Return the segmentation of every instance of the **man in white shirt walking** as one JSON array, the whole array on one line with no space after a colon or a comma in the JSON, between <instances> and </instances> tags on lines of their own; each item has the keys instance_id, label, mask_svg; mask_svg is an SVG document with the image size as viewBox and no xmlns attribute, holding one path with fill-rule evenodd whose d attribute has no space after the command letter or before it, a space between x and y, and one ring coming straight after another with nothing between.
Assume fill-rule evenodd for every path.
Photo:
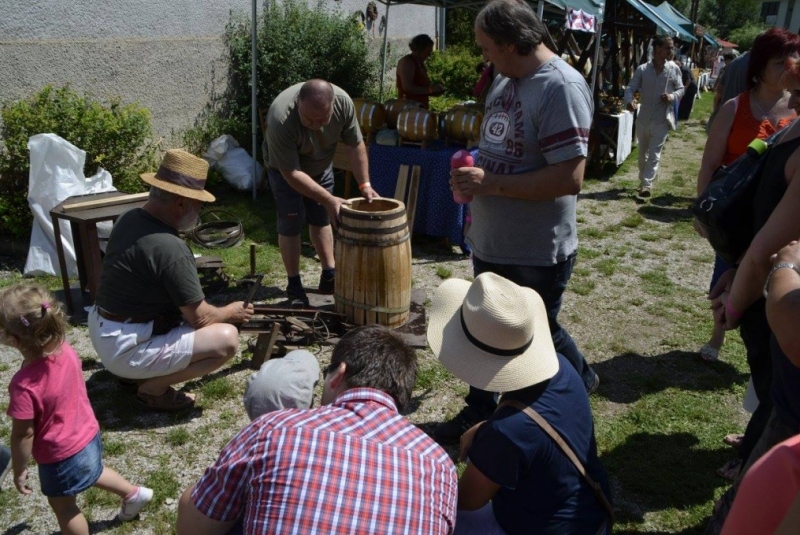
<instances>
[{"instance_id":1,"label":"man in white shirt walking","mask_svg":"<svg viewBox=\"0 0 800 535\"><path fill-rule=\"evenodd\" d=\"M669 131L675 128L676 120L673 103L682 97L684 88L681 78L680 68L669 60L673 53L674 47L672 38L664 36L654 36L653 41L653 56L651 61L638 67L625 91L624 99L629 110L635 111L638 106L633 94L639 90L641 98L641 106L636 123L639 156L638 161L640 185L639 196L645 198L650 197L652 188L657 172L661 153Z\"/></svg>"}]
</instances>

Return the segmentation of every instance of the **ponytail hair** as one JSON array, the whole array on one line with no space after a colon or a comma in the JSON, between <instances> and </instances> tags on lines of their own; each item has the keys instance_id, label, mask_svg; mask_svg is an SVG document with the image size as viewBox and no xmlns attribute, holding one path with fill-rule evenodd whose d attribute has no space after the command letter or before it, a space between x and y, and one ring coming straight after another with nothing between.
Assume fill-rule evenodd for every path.
<instances>
[{"instance_id":1,"label":"ponytail hair","mask_svg":"<svg viewBox=\"0 0 800 535\"><path fill-rule=\"evenodd\" d=\"M23 283L0 290L0 328L15 339L20 350L24 353L35 353L42 354L54 351L60 347L64 342L67 324L65 315L60 304L47 289L39 285Z\"/></svg>"}]
</instances>

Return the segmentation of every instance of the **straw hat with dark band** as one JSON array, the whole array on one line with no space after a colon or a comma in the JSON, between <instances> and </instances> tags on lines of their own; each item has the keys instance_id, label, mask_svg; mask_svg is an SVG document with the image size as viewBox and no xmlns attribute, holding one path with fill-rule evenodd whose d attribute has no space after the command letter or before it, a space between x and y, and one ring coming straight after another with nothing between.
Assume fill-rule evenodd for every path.
<instances>
[{"instance_id":1,"label":"straw hat with dark band","mask_svg":"<svg viewBox=\"0 0 800 535\"><path fill-rule=\"evenodd\" d=\"M181 149L170 149L165 155L159 168L156 173L145 173L140 175L143 181L159 189L181 196L206 202L212 202L216 200L212 194L204 190L209 166L207 161L191 154Z\"/></svg>"},{"instance_id":2,"label":"straw hat with dark band","mask_svg":"<svg viewBox=\"0 0 800 535\"><path fill-rule=\"evenodd\" d=\"M539 294L529 288L519 286L504 278L492 273L483 273L473 283L458 279L450 279L442 283L434 294L427 333L430 346L444 366L457 377L474 387L494 392L509 392L537 384L553 377L560 368L551 336L545 306Z\"/></svg>"}]
</instances>

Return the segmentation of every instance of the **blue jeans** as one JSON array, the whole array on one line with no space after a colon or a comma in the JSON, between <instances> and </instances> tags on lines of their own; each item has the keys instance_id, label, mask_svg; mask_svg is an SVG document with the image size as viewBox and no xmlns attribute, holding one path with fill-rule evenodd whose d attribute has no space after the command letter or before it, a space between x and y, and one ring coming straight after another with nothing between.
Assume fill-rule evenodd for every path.
<instances>
[{"instance_id":1,"label":"blue jeans","mask_svg":"<svg viewBox=\"0 0 800 535\"><path fill-rule=\"evenodd\" d=\"M579 373L587 389L592 385L595 379L595 374L569 334L557 321L565 289L572 273L576 258L575 252L569 258L552 266L531 266L489 263L474 256L473 260L475 277L485 272L492 272L510 280L518 285L534 289L542 298L546 307L550 331L556 351L564 356ZM482 417L487 417L497 408L493 393L470 387L469 393L465 399L467 405L479 412Z\"/></svg>"}]
</instances>

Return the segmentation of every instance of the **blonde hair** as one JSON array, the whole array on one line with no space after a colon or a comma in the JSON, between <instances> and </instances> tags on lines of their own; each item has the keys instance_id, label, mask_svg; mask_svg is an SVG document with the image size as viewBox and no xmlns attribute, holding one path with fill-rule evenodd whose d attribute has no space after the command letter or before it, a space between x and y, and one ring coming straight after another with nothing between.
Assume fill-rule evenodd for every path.
<instances>
[{"instance_id":1,"label":"blonde hair","mask_svg":"<svg viewBox=\"0 0 800 535\"><path fill-rule=\"evenodd\" d=\"M41 286L28 283L22 283L0 290L0 328L17 340L19 350L26 354L43 354L48 351L53 351L60 347L65 338L66 328L66 318L61 305L48 290Z\"/></svg>"}]
</instances>

